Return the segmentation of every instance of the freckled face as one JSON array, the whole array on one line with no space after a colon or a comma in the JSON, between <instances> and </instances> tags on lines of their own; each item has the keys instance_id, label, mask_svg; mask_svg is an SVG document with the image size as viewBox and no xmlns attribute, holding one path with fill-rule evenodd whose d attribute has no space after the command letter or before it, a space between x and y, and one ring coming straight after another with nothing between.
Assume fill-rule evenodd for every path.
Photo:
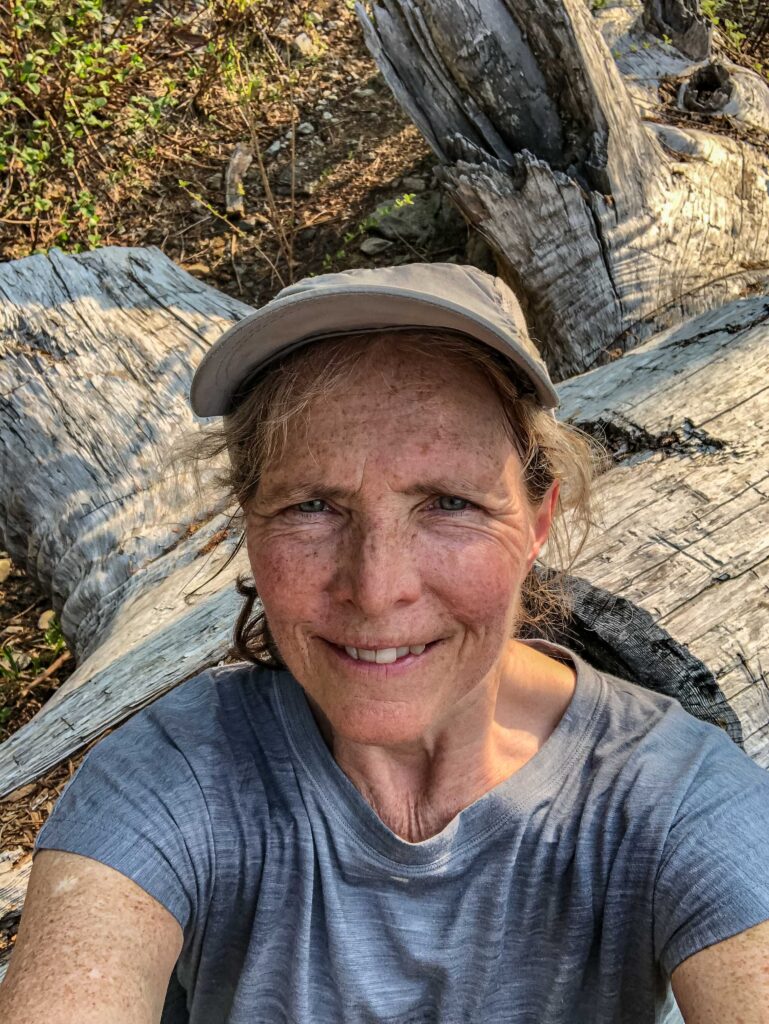
<instances>
[{"instance_id":1,"label":"freckled face","mask_svg":"<svg viewBox=\"0 0 769 1024\"><path fill-rule=\"evenodd\" d=\"M283 456L266 468L247 519L247 547L253 574L274 639L290 671L327 718L334 732L354 742L383 745L417 742L440 729L478 696L499 684L516 617L522 582L546 536L551 517L550 494L536 510L526 500L520 460L505 433L503 413L495 393L479 372L456 360L433 360L397 348L379 353L340 392L310 406L304 423L294 426ZM372 650L427 645L389 664L370 664L345 652L345 646Z\"/></svg>"}]
</instances>

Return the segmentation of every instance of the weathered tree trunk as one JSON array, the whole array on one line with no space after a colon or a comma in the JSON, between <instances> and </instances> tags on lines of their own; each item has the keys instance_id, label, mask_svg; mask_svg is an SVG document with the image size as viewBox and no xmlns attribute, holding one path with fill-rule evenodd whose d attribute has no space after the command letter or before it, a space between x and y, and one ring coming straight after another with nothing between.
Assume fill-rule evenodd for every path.
<instances>
[{"instance_id":1,"label":"weathered tree trunk","mask_svg":"<svg viewBox=\"0 0 769 1024\"><path fill-rule=\"evenodd\" d=\"M585 0L376 0L357 7L367 43L392 91L439 158L439 178L470 224L485 238L525 307L530 328L559 380L604 362L659 330L739 296L764 292L769 278L769 87L758 75L722 61L709 65L710 33L696 0L611 1L593 16Z\"/></svg>"},{"instance_id":2,"label":"weathered tree trunk","mask_svg":"<svg viewBox=\"0 0 769 1024\"><path fill-rule=\"evenodd\" d=\"M157 250L105 249L82 256L41 255L0 267L0 536L13 558L51 595L78 660L78 669L34 720L0 746L0 796L29 782L182 680L221 660L240 604L232 582L248 566L242 550L226 565L238 542L226 512L197 494L189 479L160 473L161 458L181 432L195 425L185 398L194 366L214 336L247 309L180 271ZM738 301L649 341L617 361L561 385L562 414L634 454L602 477L606 523L585 550L574 572L638 604L619 604L630 634L638 632L644 609L715 672L721 690L739 716L739 739L756 762L769 768L769 691L763 666L769 662L769 533L765 528L769 484L769 298ZM31 861L10 850L0 852L0 919L21 909ZM605 644L588 617L577 623L589 657Z\"/></svg>"},{"instance_id":3,"label":"weathered tree trunk","mask_svg":"<svg viewBox=\"0 0 769 1024\"><path fill-rule=\"evenodd\" d=\"M11 555L51 598L79 667L35 718L0 747L0 796L40 775L132 710L222 656L228 644L223 623L233 621L238 603L231 589L234 564L225 576L213 578L233 550L237 540L226 511L205 500L187 475L165 471L164 462L177 437L195 426L187 395L194 368L217 334L250 309L189 276L157 250L111 248L73 257L53 252L0 266L0 536Z\"/></svg>"}]
</instances>

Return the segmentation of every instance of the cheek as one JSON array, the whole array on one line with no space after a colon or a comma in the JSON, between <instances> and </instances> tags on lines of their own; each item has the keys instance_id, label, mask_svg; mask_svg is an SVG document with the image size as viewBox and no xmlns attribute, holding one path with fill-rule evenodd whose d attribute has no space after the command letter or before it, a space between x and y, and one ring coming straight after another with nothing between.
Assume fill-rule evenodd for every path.
<instances>
[{"instance_id":1,"label":"cheek","mask_svg":"<svg viewBox=\"0 0 769 1024\"><path fill-rule=\"evenodd\" d=\"M482 538L473 543L452 545L450 550L425 550L421 559L423 582L438 593L457 619L469 623L482 623L489 627L498 622L500 628L505 628L517 604L522 582L526 572L526 563L522 553L497 539Z\"/></svg>"},{"instance_id":2,"label":"cheek","mask_svg":"<svg viewBox=\"0 0 769 1024\"><path fill-rule=\"evenodd\" d=\"M319 546L311 543L297 543L295 539L285 536L250 540L247 545L251 568L257 590L269 619L299 618L316 604L319 595L325 588L328 580L333 572L333 560L323 553Z\"/></svg>"}]
</instances>

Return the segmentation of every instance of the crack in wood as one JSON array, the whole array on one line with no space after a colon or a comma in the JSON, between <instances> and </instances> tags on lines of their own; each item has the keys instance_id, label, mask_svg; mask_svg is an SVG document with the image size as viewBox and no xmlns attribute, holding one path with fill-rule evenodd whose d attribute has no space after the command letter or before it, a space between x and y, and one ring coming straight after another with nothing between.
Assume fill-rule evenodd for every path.
<instances>
[{"instance_id":1,"label":"crack in wood","mask_svg":"<svg viewBox=\"0 0 769 1024\"><path fill-rule=\"evenodd\" d=\"M735 335L745 333L769 321L769 303L766 303L761 312L748 322L731 322L678 339L672 340L670 344L678 348L685 348L700 341L705 338L723 333Z\"/></svg>"},{"instance_id":2,"label":"crack in wood","mask_svg":"<svg viewBox=\"0 0 769 1024\"><path fill-rule=\"evenodd\" d=\"M608 452L614 466L635 455L650 455L659 451L666 455L711 454L715 452L730 450L730 454L738 454L727 441L713 436L701 427L697 427L689 418L685 417L678 428L654 433L628 419L622 422L602 417L595 420L577 420L575 425L602 443Z\"/></svg>"}]
</instances>

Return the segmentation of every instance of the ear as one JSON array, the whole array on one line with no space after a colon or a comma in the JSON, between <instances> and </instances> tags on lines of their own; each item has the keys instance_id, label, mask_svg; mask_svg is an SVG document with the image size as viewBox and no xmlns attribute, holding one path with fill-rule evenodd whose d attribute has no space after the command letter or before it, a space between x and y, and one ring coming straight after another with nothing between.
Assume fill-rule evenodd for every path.
<instances>
[{"instance_id":1,"label":"ear","mask_svg":"<svg viewBox=\"0 0 769 1024\"><path fill-rule=\"evenodd\" d=\"M546 541L555 515L560 488L560 481L555 479L548 489L535 513L532 523L532 538L528 558L527 571L531 569L532 565Z\"/></svg>"}]
</instances>

